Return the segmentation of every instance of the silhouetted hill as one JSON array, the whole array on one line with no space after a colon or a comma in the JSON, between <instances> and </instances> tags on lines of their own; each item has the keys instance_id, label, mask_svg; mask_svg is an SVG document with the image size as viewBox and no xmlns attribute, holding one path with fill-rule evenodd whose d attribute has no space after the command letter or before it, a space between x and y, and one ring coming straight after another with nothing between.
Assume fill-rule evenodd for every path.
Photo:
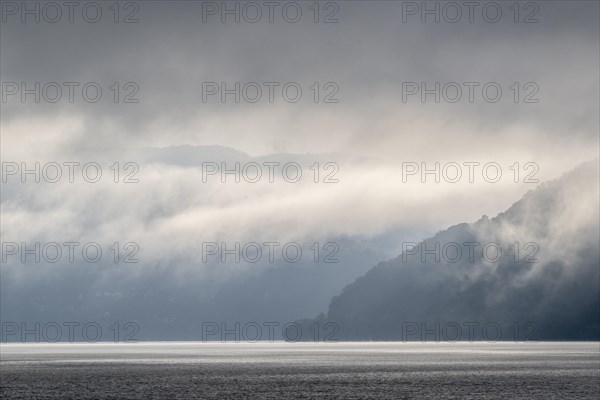
<instances>
[{"instance_id":1,"label":"silhouetted hill","mask_svg":"<svg viewBox=\"0 0 600 400\"><path fill-rule=\"evenodd\" d=\"M474 339L529 340L536 339L559 340L600 340L599 219L599 176L597 160L582 165L558 179L542 184L535 190L530 191L506 211L491 219L485 216L476 223L455 225L412 247L408 246L401 256L379 264L344 289L330 304L327 320L336 323L340 329L335 338L342 340L469 340Z\"/></svg>"}]
</instances>

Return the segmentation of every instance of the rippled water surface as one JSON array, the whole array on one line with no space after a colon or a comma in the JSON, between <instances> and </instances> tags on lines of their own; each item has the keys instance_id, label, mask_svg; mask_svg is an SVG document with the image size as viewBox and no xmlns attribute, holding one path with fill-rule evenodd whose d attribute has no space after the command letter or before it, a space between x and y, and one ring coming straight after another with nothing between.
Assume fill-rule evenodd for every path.
<instances>
[{"instance_id":1,"label":"rippled water surface","mask_svg":"<svg viewBox=\"0 0 600 400\"><path fill-rule=\"evenodd\" d=\"M206 343L183 342L150 342L131 344L2 344L0 348L1 398L139 398L166 398L183 399L198 398L275 399L310 398L346 399L459 398L486 399L597 399L600 395L600 346L599 342L521 343Z\"/></svg>"}]
</instances>

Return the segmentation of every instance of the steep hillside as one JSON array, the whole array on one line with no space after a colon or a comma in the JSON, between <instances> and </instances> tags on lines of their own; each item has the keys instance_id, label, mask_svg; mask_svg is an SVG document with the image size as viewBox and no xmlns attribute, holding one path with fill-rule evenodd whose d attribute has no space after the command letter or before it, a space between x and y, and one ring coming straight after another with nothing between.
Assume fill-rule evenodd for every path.
<instances>
[{"instance_id":1,"label":"steep hillside","mask_svg":"<svg viewBox=\"0 0 600 400\"><path fill-rule=\"evenodd\" d=\"M327 319L339 325L338 340L469 340L474 339L529 340L536 339L567 340L600 338L599 309L599 184L598 161L582 165L558 179L543 184L528 193L505 212L491 219L484 217L475 223L455 225L415 246L405 245L403 254L395 259L378 264L365 275L346 287L330 304Z\"/></svg>"}]
</instances>

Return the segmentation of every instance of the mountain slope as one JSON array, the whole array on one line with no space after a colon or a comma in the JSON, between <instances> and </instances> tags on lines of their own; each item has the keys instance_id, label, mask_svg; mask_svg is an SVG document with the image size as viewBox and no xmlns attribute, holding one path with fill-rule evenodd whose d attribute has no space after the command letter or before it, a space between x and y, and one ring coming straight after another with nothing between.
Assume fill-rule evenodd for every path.
<instances>
[{"instance_id":1,"label":"mountain slope","mask_svg":"<svg viewBox=\"0 0 600 400\"><path fill-rule=\"evenodd\" d=\"M594 161L582 165L558 179L543 184L528 193L505 212L490 220L486 217L472 224L459 224L437 234L414 247L406 246L403 254L395 259L378 264L365 275L346 287L330 304L327 319L339 325L338 340L470 340L474 339L523 340L540 339L561 340L599 339L600 288L598 162Z\"/></svg>"}]
</instances>

